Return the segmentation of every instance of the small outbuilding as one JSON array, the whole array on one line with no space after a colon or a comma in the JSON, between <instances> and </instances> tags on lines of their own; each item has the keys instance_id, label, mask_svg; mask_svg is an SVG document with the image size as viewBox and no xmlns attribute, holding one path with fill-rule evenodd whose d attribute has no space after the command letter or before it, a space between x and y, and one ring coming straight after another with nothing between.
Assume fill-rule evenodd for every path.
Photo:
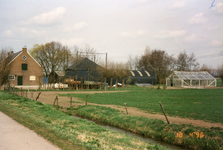
<instances>
[{"instance_id":1,"label":"small outbuilding","mask_svg":"<svg viewBox=\"0 0 223 150\"><path fill-rule=\"evenodd\" d=\"M128 80L129 79L130 79L130 83L128 84L134 85L139 83L142 84L148 83L153 85L156 84L156 79L155 75L152 71L134 70L128 70L128 73L127 73L129 76L125 78L125 84ZM119 82L121 82L120 80Z\"/></svg>"},{"instance_id":2,"label":"small outbuilding","mask_svg":"<svg viewBox=\"0 0 223 150\"><path fill-rule=\"evenodd\" d=\"M175 71L167 78L166 79L166 84L167 86L184 87L204 87L206 86L211 87L215 87L216 85L216 79L211 75L207 72L205 71L193 72L179 71Z\"/></svg>"}]
</instances>

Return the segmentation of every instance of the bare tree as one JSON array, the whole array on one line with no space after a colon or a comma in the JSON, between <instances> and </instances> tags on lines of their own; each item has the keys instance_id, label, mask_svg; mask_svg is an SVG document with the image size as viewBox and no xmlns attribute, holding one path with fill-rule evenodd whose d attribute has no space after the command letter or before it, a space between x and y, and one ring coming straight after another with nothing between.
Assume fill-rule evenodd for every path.
<instances>
[{"instance_id":1,"label":"bare tree","mask_svg":"<svg viewBox=\"0 0 223 150\"><path fill-rule=\"evenodd\" d=\"M200 69L200 71L206 71L211 74L213 75L213 68L205 64L203 64L203 65Z\"/></svg>"},{"instance_id":2,"label":"bare tree","mask_svg":"<svg viewBox=\"0 0 223 150\"><path fill-rule=\"evenodd\" d=\"M199 64L196 58L195 57L194 53L193 53L190 55L187 54L186 51L184 51L180 53L177 58L177 70L180 71L187 71L198 70L199 68Z\"/></svg>"},{"instance_id":3,"label":"bare tree","mask_svg":"<svg viewBox=\"0 0 223 150\"><path fill-rule=\"evenodd\" d=\"M155 75L158 83L160 83L164 82L166 77L168 74L168 70L170 67L169 65L173 62L169 60L171 59L169 58L174 59L173 57L168 56L168 55L165 51L159 50L154 50L150 51L150 49L146 49L144 53L144 55L142 55L140 60L139 61L139 69L146 70L152 70Z\"/></svg>"},{"instance_id":4,"label":"bare tree","mask_svg":"<svg viewBox=\"0 0 223 150\"><path fill-rule=\"evenodd\" d=\"M30 48L30 53L40 64L43 67L45 76L48 77L50 73L54 72L56 70L64 70L71 64L72 56L70 51L67 46L63 46L61 43L52 41L52 42L44 44L44 45L35 44L31 50Z\"/></svg>"},{"instance_id":5,"label":"bare tree","mask_svg":"<svg viewBox=\"0 0 223 150\"><path fill-rule=\"evenodd\" d=\"M222 79L222 85L223 83L223 63L222 65L218 66L217 71L218 76Z\"/></svg>"},{"instance_id":6,"label":"bare tree","mask_svg":"<svg viewBox=\"0 0 223 150\"><path fill-rule=\"evenodd\" d=\"M138 68L139 62L139 58L140 60L139 56L131 57L133 56L129 55L128 62L128 64L127 62L128 66L125 66L130 70L137 70Z\"/></svg>"},{"instance_id":7,"label":"bare tree","mask_svg":"<svg viewBox=\"0 0 223 150\"><path fill-rule=\"evenodd\" d=\"M0 88L1 90L2 85L9 83L9 81L8 77L10 73L10 69L8 64L10 61L11 60L10 57L13 53L12 49L13 50L11 47L6 47L8 48L1 48L0 55Z\"/></svg>"},{"instance_id":8,"label":"bare tree","mask_svg":"<svg viewBox=\"0 0 223 150\"><path fill-rule=\"evenodd\" d=\"M94 62L98 62L100 60L98 55L97 54L96 49L92 47L88 44L86 44L85 47L81 48L75 45L74 48L73 53L74 51L74 61L77 57L79 61L80 60L84 58L88 58L88 59L93 61Z\"/></svg>"},{"instance_id":9,"label":"bare tree","mask_svg":"<svg viewBox=\"0 0 223 150\"><path fill-rule=\"evenodd\" d=\"M189 55L188 62L189 70L195 70L193 71L199 70L199 65L200 65L196 58L194 53L192 53Z\"/></svg>"}]
</instances>

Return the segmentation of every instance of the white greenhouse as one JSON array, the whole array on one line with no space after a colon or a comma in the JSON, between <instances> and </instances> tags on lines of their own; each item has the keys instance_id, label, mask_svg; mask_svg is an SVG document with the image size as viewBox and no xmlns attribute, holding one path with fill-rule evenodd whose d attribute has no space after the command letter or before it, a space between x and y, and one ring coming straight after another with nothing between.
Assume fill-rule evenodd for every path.
<instances>
[{"instance_id":1,"label":"white greenhouse","mask_svg":"<svg viewBox=\"0 0 223 150\"><path fill-rule=\"evenodd\" d=\"M166 85L168 86L185 87L212 87L216 86L216 79L211 75L207 72L206 71L196 72L177 71L175 71L167 78L166 79Z\"/></svg>"}]
</instances>

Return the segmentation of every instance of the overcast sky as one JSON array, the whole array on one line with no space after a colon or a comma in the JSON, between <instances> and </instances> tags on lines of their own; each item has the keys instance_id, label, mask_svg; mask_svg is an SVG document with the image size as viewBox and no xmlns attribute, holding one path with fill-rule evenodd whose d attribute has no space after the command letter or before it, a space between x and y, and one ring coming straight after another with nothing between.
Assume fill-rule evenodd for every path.
<instances>
[{"instance_id":1,"label":"overcast sky","mask_svg":"<svg viewBox=\"0 0 223 150\"><path fill-rule=\"evenodd\" d=\"M20 51L25 44L29 50L35 44L44 44L52 41L56 41L68 46L72 50L75 45L82 47L87 44L94 48L101 53L108 52L108 59L120 62L126 62L129 56L142 55L147 45L152 49L157 49L164 50L169 54L177 55L184 50L189 54L194 52L201 65L205 63L210 66L215 67L223 63L223 0L153 0L62 0L0 0L0 48L11 46L15 52Z\"/></svg>"}]
</instances>

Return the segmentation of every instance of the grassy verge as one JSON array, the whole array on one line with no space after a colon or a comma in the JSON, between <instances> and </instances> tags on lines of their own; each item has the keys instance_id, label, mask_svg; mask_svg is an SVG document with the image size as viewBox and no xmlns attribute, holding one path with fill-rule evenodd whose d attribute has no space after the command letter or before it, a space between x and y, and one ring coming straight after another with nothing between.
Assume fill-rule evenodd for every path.
<instances>
[{"instance_id":1,"label":"grassy verge","mask_svg":"<svg viewBox=\"0 0 223 150\"><path fill-rule=\"evenodd\" d=\"M103 104L107 104L124 106L124 103L127 103L128 107L135 107L142 110L146 111L150 113L162 113L160 108L159 101L161 101L168 116L177 116L185 118L189 118L203 120L210 122L216 122L223 123L223 108L222 110L223 102L223 89L188 89L168 90L146 89L139 87L134 90L130 90L129 92L109 93L97 93L88 95L88 102L92 103ZM70 93L72 94L62 94L59 96L78 97L84 101L86 97L86 94ZM130 89L134 89L133 87Z\"/></svg>"},{"instance_id":2,"label":"grassy verge","mask_svg":"<svg viewBox=\"0 0 223 150\"><path fill-rule=\"evenodd\" d=\"M147 149L167 149L160 146L147 143L125 135L126 134L120 134L103 128L99 126L94 123L79 119L74 118L69 116L62 112L54 109L51 105L47 105L37 101L33 101L7 92L0 92L0 110L18 122L29 128L33 130L54 144L61 148L65 150L76 149Z\"/></svg>"},{"instance_id":3,"label":"grassy verge","mask_svg":"<svg viewBox=\"0 0 223 150\"><path fill-rule=\"evenodd\" d=\"M102 122L120 128L126 129L145 136L150 137L154 139L164 141L172 144L184 146L184 147L199 150L204 149L209 150L218 149L222 149L223 143L223 129L219 128L214 128L210 129L198 127L195 127L191 125L187 125L183 124L182 125L172 124L167 124L160 120L150 119L142 117L128 116L121 113L117 110L108 107L94 106L89 105L87 106L80 106L77 110L73 110L77 115L88 118L93 120Z\"/></svg>"}]
</instances>

